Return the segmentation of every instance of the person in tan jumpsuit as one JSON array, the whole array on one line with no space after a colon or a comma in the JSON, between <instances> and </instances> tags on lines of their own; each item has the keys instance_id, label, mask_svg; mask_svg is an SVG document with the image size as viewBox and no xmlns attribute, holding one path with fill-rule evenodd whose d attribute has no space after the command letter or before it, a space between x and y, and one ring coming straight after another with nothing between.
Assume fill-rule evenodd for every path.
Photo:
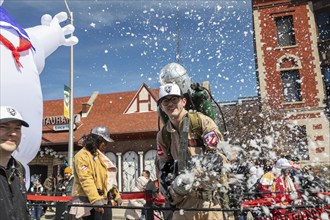
<instances>
[{"instance_id":1,"label":"person in tan jumpsuit","mask_svg":"<svg viewBox=\"0 0 330 220\"><path fill-rule=\"evenodd\" d=\"M188 113L185 107L187 100L183 97L178 85L173 83L160 86L158 105L166 115L170 118L164 126L171 135L171 146L166 146L163 135L161 130L157 135L157 156L156 160L160 168L171 157L175 160L179 160L180 134L183 119ZM212 119L202 113L198 113L198 117L201 123L203 133L202 137L198 137L192 132L190 127L188 134L188 146L187 148L188 158L201 154L204 151L216 149L218 144L222 140L222 136L217 126ZM210 192L197 187L193 187L185 192L180 192L174 188L170 192L172 199L172 205L176 205L177 208L221 208L222 205L213 203L213 197L214 191ZM184 211L183 213L179 211L174 211L172 219L175 220L212 220L216 219L219 220L223 219L223 213L220 211ZM198 138L203 140L205 146L197 146L198 144L197 140ZM225 164L227 162L225 157L222 155Z\"/></svg>"}]
</instances>

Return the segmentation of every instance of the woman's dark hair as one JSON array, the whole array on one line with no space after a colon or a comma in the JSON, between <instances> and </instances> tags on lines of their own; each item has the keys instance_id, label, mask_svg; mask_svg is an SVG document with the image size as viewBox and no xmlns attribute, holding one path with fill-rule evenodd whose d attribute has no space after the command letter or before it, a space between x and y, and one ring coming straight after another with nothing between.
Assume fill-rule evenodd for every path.
<instances>
[{"instance_id":1,"label":"woman's dark hair","mask_svg":"<svg viewBox=\"0 0 330 220\"><path fill-rule=\"evenodd\" d=\"M95 134L88 134L83 137L83 144L86 149L93 155L95 154L99 146L104 142L106 142L103 137L100 136Z\"/></svg>"}]
</instances>

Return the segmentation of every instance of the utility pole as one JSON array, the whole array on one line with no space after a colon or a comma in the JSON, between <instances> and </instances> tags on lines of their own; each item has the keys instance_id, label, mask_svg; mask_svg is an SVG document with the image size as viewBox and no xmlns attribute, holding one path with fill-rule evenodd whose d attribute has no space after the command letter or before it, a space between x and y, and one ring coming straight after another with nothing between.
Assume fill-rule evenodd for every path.
<instances>
[{"instance_id":1,"label":"utility pole","mask_svg":"<svg viewBox=\"0 0 330 220\"><path fill-rule=\"evenodd\" d=\"M180 42L181 38L179 22L179 3L177 0L176 5L176 62L180 64L181 63L181 59Z\"/></svg>"},{"instance_id":2,"label":"utility pole","mask_svg":"<svg viewBox=\"0 0 330 220\"><path fill-rule=\"evenodd\" d=\"M73 44L70 48L70 106L69 110L70 114L69 127L69 133L68 152L68 163L71 168L73 167L73 156L74 140L73 136L74 124L74 94L74 65L73 61L74 53ZM72 25L73 25L73 12L71 12L66 0L64 0L69 16L69 19ZM73 33L70 35L73 36Z\"/></svg>"}]
</instances>

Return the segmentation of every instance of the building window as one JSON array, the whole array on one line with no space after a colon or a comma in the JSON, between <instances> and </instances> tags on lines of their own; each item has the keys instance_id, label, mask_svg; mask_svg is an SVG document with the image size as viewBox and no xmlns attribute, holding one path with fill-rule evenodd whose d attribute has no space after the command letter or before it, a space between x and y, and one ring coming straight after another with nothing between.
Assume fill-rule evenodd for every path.
<instances>
[{"instance_id":1,"label":"building window","mask_svg":"<svg viewBox=\"0 0 330 220\"><path fill-rule=\"evenodd\" d=\"M283 17L279 17L275 18L276 25L277 29L277 33L278 45L281 46L286 46L295 45L296 43L295 39L295 35L293 23L293 17L291 16L285 16Z\"/></svg>"},{"instance_id":2,"label":"building window","mask_svg":"<svg viewBox=\"0 0 330 220\"><path fill-rule=\"evenodd\" d=\"M326 95L328 100L330 100L330 66L326 66L322 68L323 78L323 80L324 82Z\"/></svg>"},{"instance_id":3,"label":"building window","mask_svg":"<svg viewBox=\"0 0 330 220\"><path fill-rule=\"evenodd\" d=\"M329 9L321 12L320 12L316 15L317 19L317 23L319 38L321 40L330 40L330 11Z\"/></svg>"},{"instance_id":4,"label":"building window","mask_svg":"<svg viewBox=\"0 0 330 220\"><path fill-rule=\"evenodd\" d=\"M293 102L300 101L302 100L301 93L301 81L299 75L299 71L297 70L289 70L287 71L281 71L281 76L283 91L283 96L285 101L288 102Z\"/></svg>"},{"instance_id":5,"label":"building window","mask_svg":"<svg viewBox=\"0 0 330 220\"><path fill-rule=\"evenodd\" d=\"M330 66L325 66L327 67L323 67L322 69L324 80L325 85L327 89L330 89Z\"/></svg>"},{"instance_id":6,"label":"building window","mask_svg":"<svg viewBox=\"0 0 330 220\"><path fill-rule=\"evenodd\" d=\"M123 156L123 177L122 175L123 181L123 192L130 192L134 189L136 180L139 176L140 175L138 171L139 164L137 163L139 162L138 155L136 152L132 151L127 151Z\"/></svg>"}]
</instances>

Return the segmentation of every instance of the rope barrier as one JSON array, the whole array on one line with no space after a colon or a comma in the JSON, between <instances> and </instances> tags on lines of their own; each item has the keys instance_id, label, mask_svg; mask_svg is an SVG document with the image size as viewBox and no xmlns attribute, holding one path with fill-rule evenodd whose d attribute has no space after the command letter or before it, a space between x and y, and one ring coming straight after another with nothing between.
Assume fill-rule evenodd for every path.
<instances>
[{"instance_id":1,"label":"rope barrier","mask_svg":"<svg viewBox=\"0 0 330 220\"><path fill-rule=\"evenodd\" d=\"M263 198L259 199L249 200L242 201L242 205L241 208L246 208L258 206L270 206L279 203L279 204L285 202L292 202L293 200L291 199L289 194L284 194L285 200L284 202L282 198ZM62 202L68 202L72 201L72 197L70 196L55 196L43 195L27 194L27 200L32 201L41 201ZM130 193L122 193L121 196L122 200L141 199L147 199L146 193L144 192L134 192ZM319 192L314 194L318 197L323 196L330 196L330 192ZM150 198L150 200L152 200L157 204L162 204L165 202L164 199L156 200L154 200Z\"/></svg>"},{"instance_id":2,"label":"rope barrier","mask_svg":"<svg viewBox=\"0 0 330 220\"><path fill-rule=\"evenodd\" d=\"M264 198L252 200L248 200L242 201L242 208L254 207L259 206L269 206L277 204L282 204L286 202L289 203L293 202L293 200L290 195L291 194L285 193L281 193L282 196L280 197ZM330 192L318 192L313 195L319 198L322 196L330 196ZM295 198L295 200L300 199L301 199L301 196L298 197L300 198Z\"/></svg>"},{"instance_id":3,"label":"rope barrier","mask_svg":"<svg viewBox=\"0 0 330 220\"><path fill-rule=\"evenodd\" d=\"M323 202L311 205L303 204L303 200L300 198L292 199L289 194L284 194L282 198L267 198L243 201L240 207L227 209L221 208L176 208L159 206L159 204L152 199L152 194L149 192L134 192L130 193L122 193L121 196L122 200L141 199L146 199L148 205L144 207L126 206L97 205L87 204L71 204L72 198L71 196L59 196L39 195L27 194L27 201L67 202L67 209L73 206L80 207L98 207L114 209L145 209L150 220L153 218L149 217L154 215L154 211L164 211L168 210L173 211L215 211L239 213L256 212L256 208L262 211L261 207L267 207L267 209L273 212L277 212L280 214L274 214L272 217L268 216L268 219L274 220L281 219L319 219L321 215L330 217L330 208L329 201L324 200ZM320 192L314 194L314 197L325 198L329 200L330 192ZM292 203L297 201L300 199L302 201L298 206ZM39 204L35 203L29 206L35 206ZM301 218L296 218L300 216Z\"/></svg>"},{"instance_id":4,"label":"rope barrier","mask_svg":"<svg viewBox=\"0 0 330 220\"><path fill-rule=\"evenodd\" d=\"M27 200L36 201L43 201L62 202L68 202L72 201L72 196L55 196L43 195L27 194ZM122 200L141 199L146 199L146 195L145 192L135 192L131 193L122 193L121 196Z\"/></svg>"},{"instance_id":5,"label":"rope barrier","mask_svg":"<svg viewBox=\"0 0 330 220\"><path fill-rule=\"evenodd\" d=\"M60 202L70 202L72 201L72 197L70 196L49 196L41 195L27 194L27 200L32 201L43 201Z\"/></svg>"}]
</instances>

